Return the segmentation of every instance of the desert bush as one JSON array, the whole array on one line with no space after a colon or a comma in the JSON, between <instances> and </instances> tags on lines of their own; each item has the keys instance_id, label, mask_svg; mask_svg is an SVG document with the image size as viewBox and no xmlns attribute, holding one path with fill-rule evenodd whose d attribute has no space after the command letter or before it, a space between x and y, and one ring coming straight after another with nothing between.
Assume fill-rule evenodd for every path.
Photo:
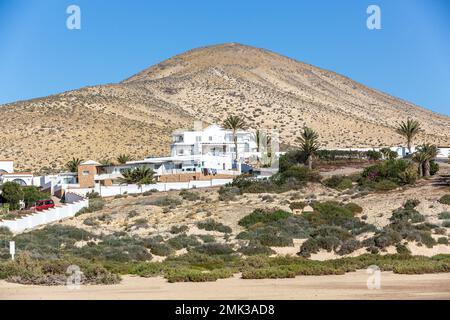
<instances>
[{"instance_id":1,"label":"desert bush","mask_svg":"<svg viewBox=\"0 0 450 320\"><path fill-rule=\"evenodd\" d=\"M425 221L425 217L417 211L414 209L408 209L406 207L402 208L401 208L394 211L390 219L392 221L396 221L401 220L408 221L412 223L417 223Z\"/></svg>"},{"instance_id":2,"label":"desert bush","mask_svg":"<svg viewBox=\"0 0 450 320\"><path fill-rule=\"evenodd\" d=\"M198 193L196 192L192 192L187 190L184 190L180 191L179 195L185 200L191 201L195 201L200 200L200 197Z\"/></svg>"},{"instance_id":3,"label":"desert bush","mask_svg":"<svg viewBox=\"0 0 450 320\"><path fill-rule=\"evenodd\" d=\"M306 203L302 202L292 202L289 204L289 208L292 210L301 210L305 208L306 207Z\"/></svg>"},{"instance_id":4,"label":"desert bush","mask_svg":"<svg viewBox=\"0 0 450 320\"><path fill-rule=\"evenodd\" d=\"M222 201L234 201L236 200L236 196L240 195L241 193L240 189L238 187L230 186L221 186L219 190L219 200Z\"/></svg>"},{"instance_id":5,"label":"desert bush","mask_svg":"<svg viewBox=\"0 0 450 320\"><path fill-rule=\"evenodd\" d=\"M399 243L396 246L396 250L398 254L411 254L411 252L408 248L408 247L403 244Z\"/></svg>"},{"instance_id":6,"label":"desert bush","mask_svg":"<svg viewBox=\"0 0 450 320\"><path fill-rule=\"evenodd\" d=\"M150 250L152 254L160 256L168 256L174 253L174 249L169 245L165 243L159 243L156 242L152 243L148 243L148 247Z\"/></svg>"},{"instance_id":7,"label":"desert bush","mask_svg":"<svg viewBox=\"0 0 450 320\"><path fill-rule=\"evenodd\" d=\"M360 179L359 184L363 186L368 186L374 188L378 190L388 190L388 188L394 188L394 185L411 184L415 182L414 176L410 176L412 165L408 162L404 160L389 160L370 166L364 169ZM373 182L372 184L369 182Z\"/></svg>"},{"instance_id":8,"label":"desert bush","mask_svg":"<svg viewBox=\"0 0 450 320\"><path fill-rule=\"evenodd\" d=\"M443 196L438 200L441 204L450 205L450 194L447 194Z\"/></svg>"},{"instance_id":9,"label":"desert bush","mask_svg":"<svg viewBox=\"0 0 450 320\"><path fill-rule=\"evenodd\" d=\"M446 219L450 219L450 212L446 211L444 212L439 213L438 218L442 220Z\"/></svg>"},{"instance_id":10,"label":"desert bush","mask_svg":"<svg viewBox=\"0 0 450 320\"><path fill-rule=\"evenodd\" d=\"M243 254L247 256L256 255L268 255L276 253L269 247L262 245L258 242L250 242L249 244L245 246L241 246L238 251Z\"/></svg>"},{"instance_id":11,"label":"desert bush","mask_svg":"<svg viewBox=\"0 0 450 320\"><path fill-rule=\"evenodd\" d=\"M163 207L170 206L177 206L181 204L181 202L179 199L168 196L163 196L148 200L145 201L145 205L150 205Z\"/></svg>"},{"instance_id":12,"label":"desert bush","mask_svg":"<svg viewBox=\"0 0 450 320\"><path fill-rule=\"evenodd\" d=\"M259 269L252 269L244 270L242 273L242 279L268 279L289 278L295 278L296 274L295 270L290 270L285 268L275 267L269 267L271 268Z\"/></svg>"},{"instance_id":13,"label":"desert bush","mask_svg":"<svg viewBox=\"0 0 450 320\"><path fill-rule=\"evenodd\" d=\"M390 180L385 179L374 183L374 189L378 191L388 191L396 189L399 186L395 182Z\"/></svg>"},{"instance_id":14,"label":"desert bush","mask_svg":"<svg viewBox=\"0 0 450 320\"><path fill-rule=\"evenodd\" d=\"M95 218L91 217L87 218L83 221L84 226L85 225L90 226L98 226L99 224L99 223Z\"/></svg>"},{"instance_id":15,"label":"desert bush","mask_svg":"<svg viewBox=\"0 0 450 320\"><path fill-rule=\"evenodd\" d=\"M263 226L252 230L241 232L236 238L241 239L257 241L265 246L284 247L289 246L293 246L293 241L291 237L285 235L277 228L273 226Z\"/></svg>"},{"instance_id":16,"label":"desert bush","mask_svg":"<svg viewBox=\"0 0 450 320\"><path fill-rule=\"evenodd\" d=\"M194 251L200 253L211 255L225 255L230 254L234 252L233 248L229 245L220 243L205 243L191 249Z\"/></svg>"},{"instance_id":17,"label":"desert bush","mask_svg":"<svg viewBox=\"0 0 450 320\"><path fill-rule=\"evenodd\" d=\"M152 277L157 276L162 274L165 268L164 264L159 262L140 262L142 263L135 264L128 273L133 274L143 277Z\"/></svg>"},{"instance_id":18,"label":"desert bush","mask_svg":"<svg viewBox=\"0 0 450 320\"><path fill-rule=\"evenodd\" d=\"M226 269L218 269L210 271L204 271L193 269L182 268L180 269L172 269L166 272L165 276L170 283L179 282L206 282L215 281L218 279L222 279L231 277L234 273L230 270Z\"/></svg>"},{"instance_id":19,"label":"desert bush","mask_svg":"<svg viewBox=\"0 0 450 320\"><path fill-rule=\"evenodd\" d=\"M343 206L348 209L354 214L359 214L363 212L363 208L360 206L354 203L348 203Z\"/></svg>"},{"instance_id":20,"label":"desert bush","mask_svg":"<svg viewBox=\"0 0 450 320\"><path fill-rule=\"evenodd\" d=\"M210 235L198 235L196 236L204 242L204 243L208 243L215 242L216 240L216 238L214 236Z\"/></svg>"},{"instance_id":21,"label":"desert bush","mask_svg":"<svg viewBox=\"0 0 450 320\"><path fill-rule=\"evenodd\" d=\"M446 228L450 228L450 220L445 220L442 224L442 226Z\"/></svg>"},{"instance_id":22,"label":"desert bush","mask_svg":"<svg viewBox=\"0 0 450 320\"><path fill-rule=\"evenodd\" d=\"M197 238L193 235L189 235L189 236L183 233L183 234L178 235L168 240L168 244L175 249L178 250L185 248L193 247L196 246L200 245L200 243Z\"/></svg>"},{"instance_id":23,"label":"desert bush","mask_svg":"<svg viewBox=\"0 0 450 320\"><path fill-rule=\"evenodd\" d=\"M287 218L291 216L292 214L288 212L280 210L272 211L265 211L261 209L256 209L250 214L241 219L238 223L239 225L247 228L257 223L262 223L264 224L277 221L278 220L282 220Z\"/></svg>"},{"instance_id":24,"label":"desert bush","mask_svg":"<svg viewBox=\"0 0 450 320\"><path fill-rule=\"evenodd\" d=\"M308 258L313 254L319 252L320 248L320 246L316 239L311 238L307 240L301 245L300 250L298 254L299 255L303 257Z\"/></svg>"},{"instance_id":25,"label":"desert bush","mask_svg":"<svg viewBox=\"0 0 450 320\"><path fill-rule=\"evenodd\" d=\"M406 209L413 209L419 205L420 204L420 200L416 199L409 199L404 203L403 207Z\"/></svg>"},{"instance_id":26,"label":"desert bush","mask_svg":"<svg viewBox=\"0 0 450 320\"><path fill-rule=\"evenodd\" d=\"M436 175L439 171L440 168L438 163L436 161L432 160L431 162L430 160L430 175L432 176Z\"/></svg>"},{"instance_id":27,"label":"desert bush","mask_svg":"<svg viewBox=\"0 0 450 320\"><path fill-rule=\"evenodd\" d=\"M171 227L170 232L170 233L175 234L183 233L184 232L188 230L190 228L186 225L176 226L175 225Z\"/></svg>"},{"instance_id":28,"label":"desert bush","mask_svg":"<svg viewBox=\"0 0 450 320\"><path fill-rule=\"evenodd\" d=\"M382 153L374 150L370 150L366 152L367 157L369 160L376 161L381 160L383 156Z\"/></svg>"},{"instance_id":29,"label":"desert bush","mask_svg":"<svg viewBox=\"0 0 450 320\"><path fill-rule=\"evenodd\" d=\"M217 222L212 219L208 219L208 220L201 222L197 223L197 227L200 229L203 229L207 231L216 231L224 233L231 233L232 231L232 229L230 227L223 224L219 222Z\"/></svg>"},{"instance_id":30,"label":"desert bush","mask_svg":"<svg viewBox=\"0 0 450 320\"><path fill-rule=\"evenodd\" d=\"M353 252L361 247L361 242L355 239L349 239L344 241L343 241L341 246L337 252L340 255L344 255L349 254Z\"/></svg>"},{"instance_id":31,"label":"desert bush","mask_svg":"<svg viewBox=\"0 0 450 320\"><path fill-rule=\"evenodd\" d=\"M327 179L323 182L327 187L339 190L344 190L348 189L352 187L352 181L349 177L343 176L335 175L330 178Z\"/></svg>"},{"instance_id":32,"label":"desert bush","mask_svg":"<svg viewBox=\"0 0 450 320\"><path fill-rule=\"evenodd\" d=\"M439 237L437 241L438 244L442 244L447 245L449 244L448 238L446 237Z\"/></svg>"}]
</instances>

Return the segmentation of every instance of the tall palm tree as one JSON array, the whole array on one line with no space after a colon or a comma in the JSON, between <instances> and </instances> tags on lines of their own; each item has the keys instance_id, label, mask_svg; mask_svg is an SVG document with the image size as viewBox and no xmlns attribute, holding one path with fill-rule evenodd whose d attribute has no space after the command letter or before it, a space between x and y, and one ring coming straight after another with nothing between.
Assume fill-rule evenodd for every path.
<instances>
[{"instance_id":1,"label":"tall palm tree","mask_svg":"<svg viewBox=\"0 0 450 320\"><path fill-rule=\"evenodd\" d=\"M79 165L84 161L81 159L73 157L71 160L66 163L66 167L69 172L73 172L74 173L78 172L78 169Z\"/></svg>"},{"instance_id":2,"label":"tall palm tree","mask_svg":"<svg viewBox=\"0 0 450 320\"><path fill-rule=\"evenodd\" d=\"M238 150L237 135L237 131L240 130L245 129L246 125L244 119L238 116L233 115L229 115L224 121L223 124L223 128L227 129L232 130L233 142L234 140L235 148L235 159L237 163L238 157Z\"/></svg>"},{"instance_id":3,"label":"tall palm tree","mask_svg":"<svg viewBox=\"0 0 450 320\"><path fill-rule=\"evenodd\" d=\"M430 176L430 162L435 158L436 158L439 152L437 146L428 143L426 144L425 144L419 148L419 153L421 153L425 155L425 160L423 163L423 176L427 177Z\"/></svg>"},{"instance_id":4,"label":"tall palm tree","mask_svg":"<svg viewBox=\"0 0 450 320\"><path fill-rule=\"evenodd\" d=\"M118 159L116 159L119 164L125 164L127 162L132 160L132 157L128 154L121 154L116 158Z\"/></svg>"},{"instance_id":5,"label":"tall palm tree","mask_svg":"<svg viewBox=\"0 0 450 320\"><path fill-rule=\"evenodd\" d=\"M148 184L152 184L155 182L154 179L154 171L151 169L147 167L136 167L138 168L128 170L123 173L122 172L122 177L118 179L119 183L133 184L137 184L141 189L143 185Z\"/></svg>"},{"instance_id":6,"label":"tall palm tree","mask_svg":"<svg viewBox=\"0 0 450 320\"><path fill-rule=\"evenodd\" d=\"M407 146L410 153L412 152L412 142L415 136L420 130L421 129L420 124L418 121L408 118L406 122L402 121L398 126L396 130L397 133L402 136L406 138L407 142Z\"/></svg>"},{"instance_id":7,"label":"tall palm tree","mask_svg":"<svg viewBox=\"0 0 450 320\"><path fill-rule=\"evenodd\" d=\"M313 129L306 127L305 127L300 137L296 138L300 142L300 146L301 150L306 154L308 166L311 170L312 168L313 162L313 158L315 154L318 150L319 148L319 144L318 142L319 136Z\"/></svg>"}]
</instances>

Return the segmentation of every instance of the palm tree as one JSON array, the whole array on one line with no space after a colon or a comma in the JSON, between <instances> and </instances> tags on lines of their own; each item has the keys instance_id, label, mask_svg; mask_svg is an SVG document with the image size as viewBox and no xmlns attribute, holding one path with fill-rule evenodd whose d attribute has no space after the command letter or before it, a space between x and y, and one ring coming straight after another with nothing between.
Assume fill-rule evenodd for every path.
<instances>
[{"instance_id":1,"label":"palm tree","mask_svg":"<svg viewBox=\"0 0 450 320\"><path fill-rule=\"evenodd\" d=\"M406 138L407 142L407 146L410 153L412 152L411 144L415 136L420 130L421 129L420 124L418 121L408 118L406 122L402 121L398 126L396 130L397 133Z\"/></svg>"},{"instance_id":2,"label":"palm tree","mask_svg":"<svg viewBox=\"0 0 450 320\"><path fill-rule=\"evenodd\" d=\"M118 156L117 159L116 159L119 164L123 164L127 163L127 162L132 160L132 157L128 154L122 154Z\"/></svg>"},{"instance_id":3,"label":"palm tree","mask_svg":"<svg viewBox=\"0 0 450 320\"><path fill-rule=\"evenodd\" d=\"M73 172L74 173L78 172L78 169L79 165L84 161L81 159L73 157L71 160L66 163L66 167L69 172Z\"/></svg>"},{"instance_id":4,"label":"palm tree","mask_svg":"<svg viewBox=\"0 0 450 320\"><path fill-rule=\"evenodd\" d=\"M301 145L300 147L301 149L305 154L307 158L308 168L312 169L313 162L313 158L316 152L318 151L319 147L318 139L319 137L317 133L312 129L307 127L305 127L300 137L297 138Z\"/></svg>"},{"instance_id":5,"label":"palm tree","mask_svg":"<svg viewBox=\"0 0 450 320\"><path fill-rule=\"evenodd\" d=\"M119 183L133 184L137 184L141 189L143 185L148 184L152 184L155 182L154 179L154 171L151 169L147 167L136 167L138 168L126 170L123 174L122 172L122 177L118 179Z\"/></svg>"},{"instance_id":6,"label":"palm tree","mask_svg":"<svg viewBox=\"0 0 450 320\"><path fill-rule=\"evenodd\" d=\"M415 152L412 158L413 161L418 163L418 173L419 177L422 177L424 174L424 165L428 158L428 156L426 153L420 152Z\"/></svg>"},{"instance_id":7,"label":"palm tree","mask_svg":"<svg viewBox=\"0 0 450 320\"><path fill-rule=\"evenodd\" d=\"M235 146L235 159L237 163L238 157L238 150L237 135L237 131L240 130L244 129L246 126L244 119L238 116L233 115L229 115L225 120L223 123L223 128L227 129L232 130L233 139Z\"/></svg>"},{"instance_id":8,"label":"palm tree","mask_svg":"<svg viewBox=\"0 0 450 320\"><path fill-rule=\"evenodd\" d=\"M437 147L437 146L428 143L426 144L425 144L419 148L419 153L421 153L425 155L425 157L424 155L425 160L423 164L423 176L427 177L430 176L430 161L437 157L439 151Z\"/></svg>"}]
</instances>

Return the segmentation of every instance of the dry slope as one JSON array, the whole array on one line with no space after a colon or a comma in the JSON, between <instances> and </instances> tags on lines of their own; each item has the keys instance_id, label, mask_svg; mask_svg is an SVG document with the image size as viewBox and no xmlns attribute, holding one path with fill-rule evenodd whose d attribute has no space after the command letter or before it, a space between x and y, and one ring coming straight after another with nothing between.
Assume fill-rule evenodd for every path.
<instances>
[{"instance_id":1,"label":"dry slope","mask_svg":"<svg viewBox=\"0 0 450 320\"><path fill-rule=\"evenodd\" d=\"M189 128L194 118L210 122L220 122L227 113L241 114L252 127L278 128L283 143L295 145L295 139L300 128L307 125L320 131L323 145L329 147L373 146L399 144L403 140L393 131L397 121L410 116L422 122L424 130L418 140L450 145L450 118L424 109L407 102L364 86L336 73L314 67L262 49L231 43L192 50L153 66L118 84L85 88L45 98L10 104L0 107L0 122L2 129L0 133L0 158L12 158L26 167L38 170L44 167L58 168L72 156L100 159L113 158L122 152L132 153L137 157L168 153L169 133L176 128Z\"/></svg>"}]
</instances>

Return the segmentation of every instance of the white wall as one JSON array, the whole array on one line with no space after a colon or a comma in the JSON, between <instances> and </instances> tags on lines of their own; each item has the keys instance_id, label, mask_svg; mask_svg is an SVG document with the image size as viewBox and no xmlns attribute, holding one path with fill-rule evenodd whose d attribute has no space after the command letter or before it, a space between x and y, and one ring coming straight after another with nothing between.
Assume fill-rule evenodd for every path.
<instances>
[{"instance_id":1,"label":"white wall","mask_svg":"<svg viewBox=\"0 0 450 320\"><path fill-rule=\"evenodd\" d=\"M10 231L16 234L21 233L25 231L30 230L39 226L47 224L75 216L76 213L80 211L80 210L89 206L89 202L87 199L70 204L66 204L62 206L58 206L54 208L40 212L31 214L22 218L14 220L6 220L0 221L0 227L6 227L10 229Z\"/></svg>"},{"instance_id":2,"label":"white wall","mask_svg":"<svg viewBox=\"0 0 450 320\"><path fill-rule=\"evenodd\" d=\"M93 191L93 190L99 193L103 197L109 197L126 193L129 194L134 194L141 193L146 191L155 190L161 191L178 190L195 188L202 188L214 186L220 186L232 182L232 179L211 179L213 180L197 181L184 182L166 183L160 183L148 185L143 185L141 189L136 185L108 186L100 186L98 185L94 188L74 189L69 192L84 196L87 193Z\"/></svg>"},{"instance_id":3,"label":"white wall","mask_svg":"<svg viewBox=\"0 0 450 320\"><path fill-rule=\"evenodd\" d=\"M13 173L14 171L13 165L13 161L0 161L0 171L5 171L9 173Z\"/></svg>"}]
</instances>

